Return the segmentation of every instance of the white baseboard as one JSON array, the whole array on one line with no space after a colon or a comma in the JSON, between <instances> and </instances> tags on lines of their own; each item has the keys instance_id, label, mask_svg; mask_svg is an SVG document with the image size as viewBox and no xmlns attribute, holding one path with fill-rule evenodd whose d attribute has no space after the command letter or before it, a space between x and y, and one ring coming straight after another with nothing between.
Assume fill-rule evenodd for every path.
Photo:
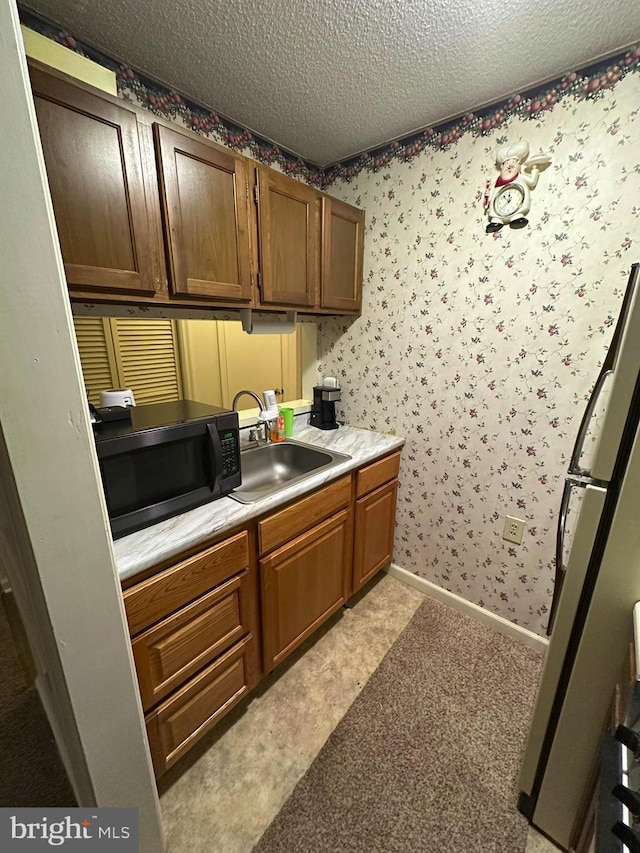
<instances>
[{"instance_id":1,"label":"white baseboard","mask_svg":"<svg viewBox=\"0 0 640 853\"><path fill-rule=\"evenodd\" d=\"M514 639L541 653L545 653L549 643L547 639L538 635L455 594L391 562L386 570L388 574L417 589L426 595L442 602L458 610L501 633Z\"/></svg>"}]
</instances>

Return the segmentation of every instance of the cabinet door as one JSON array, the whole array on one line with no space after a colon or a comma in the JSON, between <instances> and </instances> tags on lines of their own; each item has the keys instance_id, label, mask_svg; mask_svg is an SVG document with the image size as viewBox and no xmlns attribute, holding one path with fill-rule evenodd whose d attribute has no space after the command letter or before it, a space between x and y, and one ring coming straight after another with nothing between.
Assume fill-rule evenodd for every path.
<instances>
[{"instance_id":1,"label":"cabinet door","mask_svg":"<svg viewBox=\"0 0 640 853\"><path fill-rule=\"evenodd\" d=\"M397 480L388 483L356 502L354 559L353 568L353 592L359 590L377 571L392 560L397 492Z\"/></svg>"},{"instance_id":2,"label":"cabinet door","mask_svg":"<svg viewBox=\"0 0 640 853\"><path fill-rule=\"evenodd\" d=\"M153 256L146 204L136 115L132 111L32 67L31 80L44 156L68 285L70 289L116 292L139 292L142 296L154 290Z\"/></svg>"},{"instance_id":3,"label":"cabinet door","mask_svg":"<svg viewBox=\"0 0 640 853\"><path fill-rule=\"evenodd\" d=\"M249 192L245 161L210 144L155 124L154 128L160 172L161 194L170 269L170 286L172 294L228 301L251 302L250 247L248 229Z\"/></svg>"},{"instance_id":4,"label":"cabinet door","mask_svg":"<svg viewBox=\"0 0 640 853\"><path fill-rule=\"evenodd\" d=\"M323 253L322 266L321 307L343 311L360 311L362 302L363 252L364 242L364 211L328 197L323 197L323 210L322 247Z\"/></svg>"},{"instance_id":5,"label":"cabinet door","mask_svg":"<svg viewBox=\"0 0 640 853\"><path fill-rule=\"evenodd\" d=\"M262 303L310 307L317 304L320 258L320 212L321 194L308 186L271 170L258 169L258 213Z\"/></svg>"},{"instance_id":6,"label":"cabinet door","mask_svg":"<svg viewBox=\"0 0 640 853\"><path fill-rule=\"evenodd\" d=\"M348 594L348 579L351 550L351 512L344 510L300 536L260 561L263 616L264 659L265 671L270 671L311 634L345 602Z\"/></svg>"}]
</instances>

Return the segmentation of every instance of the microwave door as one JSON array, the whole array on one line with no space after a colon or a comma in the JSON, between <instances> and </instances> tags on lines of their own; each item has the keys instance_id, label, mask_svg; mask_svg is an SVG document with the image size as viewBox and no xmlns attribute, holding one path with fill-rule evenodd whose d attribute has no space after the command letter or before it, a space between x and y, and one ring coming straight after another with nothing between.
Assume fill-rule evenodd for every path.
<instances>
[{"instance_id":1,"label":"microwave door","mask_svg":"<svg viewBox=\"0 0 640 853\"><path fill-rule=\"evenodd\" d=\"M223 455L221 441L216 423L208 423L206 427L209 438L210 447L211 485L212 495L216 496L221 494L222 489L223 469Z\"/></svg>"}]
</instances>

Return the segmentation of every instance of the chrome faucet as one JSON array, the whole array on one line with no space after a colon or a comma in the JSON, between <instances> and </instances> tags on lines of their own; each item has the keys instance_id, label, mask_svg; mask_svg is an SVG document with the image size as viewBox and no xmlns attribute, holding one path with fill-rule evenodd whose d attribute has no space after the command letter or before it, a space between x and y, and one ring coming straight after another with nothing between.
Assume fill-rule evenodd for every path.
<instances>
[{"instance_id":1,"label":"chrome faucet","mask_svg":"<svg viewBox=\"0 0 640 853\"><path fill-rule=\"evenodd\" d=\"M248 442L259 444L262 442L267 443L269 440L269 429L270 425L269 421L258 420L255 426L250 430ZM237 392L233 399L232 410L237 411L236 406L241 396L248 395L254 399L258 404L261 414L266 410L263 403L256 393L248 389L244 389ZM262 439L260 436L260 425L263 429L263 434Z\"/></svg>"}]
</instances>

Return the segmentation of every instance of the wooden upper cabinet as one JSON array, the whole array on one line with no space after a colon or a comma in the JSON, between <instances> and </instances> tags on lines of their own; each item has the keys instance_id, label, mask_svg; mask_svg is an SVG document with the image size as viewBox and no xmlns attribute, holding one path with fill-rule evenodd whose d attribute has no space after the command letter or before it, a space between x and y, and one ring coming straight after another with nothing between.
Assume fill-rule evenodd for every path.
<instances>
[{"instance_id":1,"label":"wooden upper cabinet","mask_svg":"<svg viewBox=\"0 0 640 853\"><path fill-rule=\"evenodd\" d=\"M335 199L325 196L323 202L322 242L323 246L321 296L320 303L321 307L341 311L361 310L362 292L364 230L364 211L358 209Z\"/></svg>"},{"instance_id":2,"label":"wooden upper cabinet","mask_svg":"<svg viewBox=\"0 0 640 853\"><path fill-rule=\"evenodd\" d=\"M173 295L243 302L250 302L252 295L248 223L249 207L249 192L246 163L243 159L220 149L212 144L156 124L154 128L156 142L167 248L170 271L170 288Z\"/></svg>"},{"instance_id":3,"label":"wooden upper cabinet","mask_svg":"<svg viewBox=\"0 0 640 853\"><path fill-rule=\"evenodd\" d=\"M136 113L39 70L31 67L31 79L44 157L69 289L126 292L151 296L155 287L152 249L146 203Z\"/></svg>"},{"instance_id":4,"label":"wooden upper cabinet","mask_svg":"<svg viewBox=\"0 0 640 853\"><path fill-rule=\"evenodd\" d=\"M258 201L258 229L261 277L261 302L267 304L310 307L317 305L320 259L320 213L321 195L311 187L271 170L257 168Z\"/></svg>"}]
</instances>

